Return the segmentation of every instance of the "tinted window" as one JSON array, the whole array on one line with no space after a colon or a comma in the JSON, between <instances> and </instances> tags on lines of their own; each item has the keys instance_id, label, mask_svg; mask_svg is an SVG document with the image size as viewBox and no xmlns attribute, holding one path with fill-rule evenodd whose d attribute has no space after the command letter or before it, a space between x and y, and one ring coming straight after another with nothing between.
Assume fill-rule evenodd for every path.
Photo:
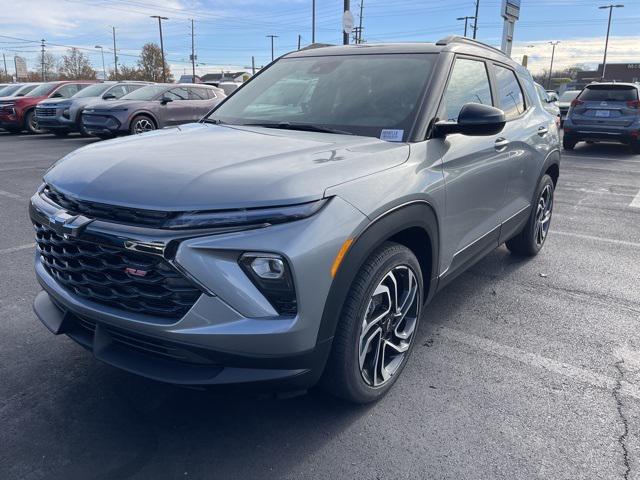
<instances>
[{"instance_id":1,"label":"tinted window","mask_svg":"<svg viewBox=\"0 0 640 480\"><path fill-rule=\"evenodd\" d=\"M466 59L456 59L444 97L443 106L442 118L447 120L456 121L460 111L465 104L470 103L478 103L488 105L492 105L492 99L489 80L487 70L484 62Z\"/></svg>"},{"instance_id":2,"label":"tinted window","mask_svg":"<svg viewBox=\"0 0 640 480\"><path fill-rule=\"evenodd\" d=\"M166 92L167 87L163 85L148 85L133 92L126 95L123 99L132 100L140 100L147 101L152 100Z\"/></svg>"},{"instance_id":3,"label":"tinted window","mask_svg":"<svg viewBox=\"0 0 640 480\"><path fill-rule=\"evenodd\" d=\"M125 85L125 87L128 93L130 93L139 89L145 86L147 86L143 84L127 84L129 85Z\"/></svg>"},{"instance_id":4,"label":"tinted window","mask_svg":"<svg viewBox=\"0 0 640 480\"><path fill-rule=\"evenodd\" d=\"M78 92L82 88L77 84L66 84L59 88L54 94L55 97L59 97L68 98L72 96Z\"/></svg>"},{"instance_id":5,"label":"tinted window","mask_svg":"<svg viewBox=\"0 0 640 480\"><path fill-rule=\"evenodd\" d=\"M512 70L496 65L495 66L495 71L500 108L504 111L508 120L517 117L525 111L525 105L523 93L515 74Z\"/></svg>"},{"instance_id":6,"label":"tinted window","mask_svg":"<svg viewBox=\"0 0 640 480\"><path fill-rule=\"evenodd\" d=\"M580 92L581 91L566 91L560 96L559 101L562 102L570 102L576 98Z\"/></svg>"},{"instance_id":7,"label":"tinted window","mask_svg":"<svg viewBox=\"0 0 640 480\"><path fill-rule=\"evenodd\" d=\"M0 89L0 96L10 96L12 95L19 90L22 86L21 84L16 84L18 85L11 85L4 87Z\"/></svg>"},{"instance_id":8,"label":"tinted window","mask_svg":"<svg viewBox=\"0 0 640 480\"><path fill-rule=\"evenodd\" d=\"M118 99L125 95L129 93L125 86L123 85L115 85L117 86L112 86L114 87L110 89L105 93L112 95L117 99Z\"/></svg>"},{"instance_id":9,"label":"tinted window","mask_svg":"<svg viewBox=\"0 0 640 480\"><path fill-rule=\"evenodd\" d=\"M189 89L188 87L189 95L189 99L192 100L205 100L209 98L206 89L203 88L191 87Z\"/></svg>"},{"instance_id":10,"label":"tinted window","mask_svg":"<svg viewBox=\"0 0 640 480\"><path fill-rule=\"evenodd\" d=\"M549 94L545 91L543 87L537 84L535 84L538 95L540 99L543 103L548 103L550 99Z\"/></svg>"},{"instance_id":11,"label":"tinted window","mask_svg":"<svg viewBox=\"0 0 640 480\"><path fill-rule=\"evenodd\" d=\"M584 101L629 101L638 100L637 89L631 86L601 85L592 85L585 88L578 98Z\"/></svg>"},{"instance_id":12,"label":"tinted window","mask_svg":"<svg viewBox=\"0 0 640 480\"><path fill-rule=\"evenodd\" d=\"M43 83L35 88L25 96L30 97L38 97L47 95L58 85L55 83Z\"/></svg>"},{"instance_id":13,"label":"tinted window","mask_svg":"<svg viewBox=\"0 0 640 480\"><path fill-rule=\"evenodd\" d=\"M277 124L283 122L306 124L342 130L357 134L379 137L383 130L392 130L395 139L404 139L412 126L436 56L431 54L371 54L288 58L280 59L239 90L209 117L232 124L249 123L260 123Z\"/></svg>"},{"instance_id":14,"label":"tinted window","mask_svg":"<svg viewBox=\"0 0 640 480\"><path fill-rule=\"evenodd\" d=\"M175 88L170 90L164 94L165 97L170 98L175 101L180 100L185 100L189 99L189 92L187 88Z\"/></svg>"},{"instance_id":15,"label":"tinted window","mask_svg":"<svg viewBox=\"0 0 640 480\"><path fill-rule=\"evenodd\" d=\"M74 95L75 98L98 97L111 86L108 84L95 84L85 88L81 91Z\"/></svg>"}]
</instances>

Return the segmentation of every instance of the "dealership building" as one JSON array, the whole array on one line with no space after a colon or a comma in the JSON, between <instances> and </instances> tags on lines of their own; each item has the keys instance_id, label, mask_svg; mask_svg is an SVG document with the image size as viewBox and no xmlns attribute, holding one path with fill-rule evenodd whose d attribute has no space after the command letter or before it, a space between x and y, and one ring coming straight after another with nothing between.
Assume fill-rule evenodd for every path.
<instances>
[{"instance_id":1,"label":"dealership building","mask_svg":"<svg viewBox=\"0 0 640 480\"><path fill-rule=\"evenodd\" d=\"M640 82L640 61L633 63L607 63L604 81L630 82ZM603 65L599 64L597 69L593 71L583 71L577 72L577 76L576 80L569 83L564 89L582 89L586 85L595 81L601 81Z\"/></svg>"}]
</instances>

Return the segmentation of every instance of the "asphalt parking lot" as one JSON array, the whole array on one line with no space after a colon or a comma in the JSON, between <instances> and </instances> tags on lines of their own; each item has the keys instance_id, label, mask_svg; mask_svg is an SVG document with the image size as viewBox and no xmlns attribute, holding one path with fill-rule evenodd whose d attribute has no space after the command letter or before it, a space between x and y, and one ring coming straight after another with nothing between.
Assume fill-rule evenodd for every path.
<instances>
[{"instance_id":1,"label":"asphalt parking lot","mask_svg":"<svg viewBox=\"0 0 640 480\"><path fill-rule=\"evenodd\" d=\"M522 261L501 247L447 287L426 310L412 359L391 392L379 403L365 407L352 407L318 392L287 399L186 390L145 380L100 363L66 337L54 337L33 315L30 302L38 290L33 271L32 229L27 217L27 203L46 169L62 155L94 140L71 137L0 135L0 479L244 479L263 478L458 479L640 479L640 158L619 145L582 144L564 155L550 236L540 256Z\"/></svg>"}]
</instances>

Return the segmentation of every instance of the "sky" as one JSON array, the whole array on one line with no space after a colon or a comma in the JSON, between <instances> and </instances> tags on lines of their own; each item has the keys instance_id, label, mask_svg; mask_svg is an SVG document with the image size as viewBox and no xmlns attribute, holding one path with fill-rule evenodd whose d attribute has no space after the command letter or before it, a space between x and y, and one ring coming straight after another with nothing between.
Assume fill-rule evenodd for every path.
<instances>
[{"instance_id":1,"label":"sky","mask_svg":"<svg viewBox=\"0 0 640 480\"><path fill-rule=\"evenodd\" d=\"M0 52L6 55L9 73L13 70L12 57L17 54L26 57L30 69L38 69L40 39L46 39L47 50L57 55L64 53L67 46L79 47L87 54L96 70L102 71L102 56L96 45L104 46L106 69L113 69L112 26L115 26L119 63L133 65L145 42L159 42L158 22L149 15L160 15L170 18L163 22L164 43L167 60L175 76L190 72L191 18L195 24L195 42L199 74L250 67L253 55L257 66L268 64L271 58L269 35L279 35L274 41L276 56L296 49L300 34L303 46L311 43L311 0L0 0ZM550 41L560 41L556 49L554 68L579 64L594 66L601 62L604 48L608 11L596 8L606 2L591 0L521 0L521 14L515 28L513 58L520 61L523 54L528 54L530 71L536 73L549 66L551 55ZM455 18L474 14L476 0L352 0L351 9L358 25L361 1L363 5L363 38L367 43L425 41L435 41L447 35L463 33L464 23ZM640 62L640 0L620 0L626 7L614 9L608 57L609 62ZM342 43L341 23L343 0L316 0L316 42ZM502 35L501 0L480 0L477 40L499 47Z\"/></svg>"}]
</instances>

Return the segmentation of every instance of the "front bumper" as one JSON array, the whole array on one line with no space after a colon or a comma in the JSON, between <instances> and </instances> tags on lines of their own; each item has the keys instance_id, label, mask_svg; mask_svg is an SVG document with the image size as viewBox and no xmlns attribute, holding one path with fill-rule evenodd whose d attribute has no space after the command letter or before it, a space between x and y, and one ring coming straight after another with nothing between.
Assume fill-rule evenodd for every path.
<instances>
[{"instance_id":1,"label":"front bumper","mask_svg":"<svg viewBox=\"0 0 640 480\"><path fill-rule=\"evenodd\" d=\"M171 261L206 289L186 314L178 319L157 318L150 315L127 311L75 295L50 274L36 254L36 275L43 289L34 302L34 310L42 322L54 333L67 335L94 353L97 358L119 368L153 379L177 384L204 385L273 382L305 388L316 382L323 369L331 343L331 337L319 338L320 324L332 279L329 274L332 262L341 244L366 217L338 197L315 216L304 220L248 231L181 237L171 232L156 233L155 239L149 236L149 229L123 226L97 220L92 221L78 237L90 241L136 245L156 245L177 242ZM238 254L247 251L266 251L280 254L288 259L296 285L298 312L295 317L280 317L237 265ZM33 221L41 224L60 212L37 193L32 199L30 211Z\"/></svg>"},{"instance_id":2,"label":"front bumper","mask_svg":"<svg viewBox=\"0 0 640 480\"><path fill-rule=\"evenodd\" d=\"M39 115L36 109L36 117L39 128L50 130L72 131L76 131L78 130L76 122L69 118L64 117L60 112L54 116L43 116Z\"/></svg>"},{"instance_id":3,"label":"front bumper","mask_svg":"<svg viewBox=\"0 0 640 480\"><path fill-rule=\"evenodd\" d=\"M90 134L99 135L105 135L103 134L114 135L127 131L126 126L123 126L122 122L116 117L108 114L90 113L82 113L81 119L82 124Z\"/></svg>"}]
</instances>

